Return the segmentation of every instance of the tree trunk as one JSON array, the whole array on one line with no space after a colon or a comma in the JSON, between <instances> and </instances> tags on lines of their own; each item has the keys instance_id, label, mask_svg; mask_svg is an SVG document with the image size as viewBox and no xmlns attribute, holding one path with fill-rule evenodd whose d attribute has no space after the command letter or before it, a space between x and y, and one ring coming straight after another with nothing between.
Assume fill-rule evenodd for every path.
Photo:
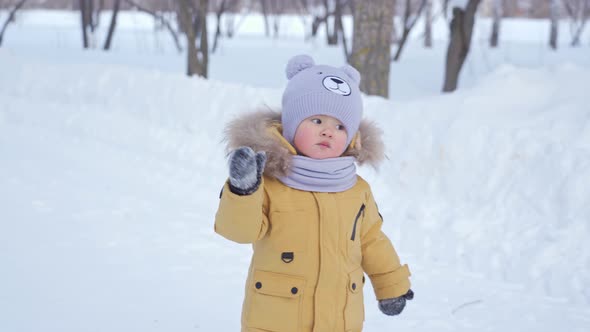
<instances>
[{"instance_id":1,"label":"tree trunk","mask_svg":"<svg viewBox=\"0 0 590 332\"><path fill-rule=\"evenodd\" d=\"M233 38L233 37L235 33L235 15L233 14L229 14L231 15L226 15L225 20L225 36L230 39Z\"/></svg>"},{"instance_id":2,"label":"tree trunk","mask_svg":"<svg viewBox=\"0 0 590 332\"><path fill-rule=\"evenodd\" d=\"M502 0L494 0L493 7L493 17L492 32L490 38L490 47L495 48L498 46L499 34L500 24L501 18L503 14L502 4Z\"/></svg>"},{"instance_id":3,"label":"tree trunk","mask_svg":"<svg viewBox=\"0 0 590 332\"><path fill-rule=\"evenodd\" d=\"M113 9L113 11L107 37L103 48L105 50L109 50L111 46L111 44L115 29L117 20L117 16L119 11L120 5L120 1L122 0L114 0Z\"/></svg>"},{"instance_id":4,"label":"tree trunk","mask_svg":"<svg viewBox=\"0 0 590 332\"><path fill-rule=\"evenodd\" d=\"M394 9L393 2L389 0L359 1L354 1L353 19L354 20L352 50L350 60L350 64L360 71L362 77L360 87L361 90L367 94L388 97L391 54L391 43Z\"/></svg>"},{"instance_id":5,"label":"tree trunk","mask_svg":"<svg viewBox=\"0 0 590 332\"><path fill-rule=\"evenodd\" d=\"M193 7L190 0L178 0L178 16L179 22L185 34L187 42L187 76L198 75L207 78L208 70L208 47L206 23L206 16L208 5L208 0L199 0L199 6L193 12ZM197 45L197 36L200 40L198 47ZM199 22L194 25L193 22Z\"/></svg>"},{"instance_id":6,"label":"tree trunk","mask_svg":"<svg viewBox=\"0 0 590 332\"><path fill-rule=\"evenodd\" d=\"M206 78L208 77L208 66L209 52L207 23L207 19L209 0L200 0L198 11L197 15L200 17L201 26L200 45L199 53L201 64L201 70L200 75Z\"/></svg>"},{"instance_id":7,"label":"tree trunk","mask_svg":"<svg viewBox=\"0 0 590 332\"><path fill-rule=\"evenodd\" d=\"M94 34L100 23L100 14L101 12L104 8L104 0L97 0L98 4L95 9L95 7L94 0L90 0L90 11L89 11L91 19L90 21L91 25L91 32Z\"/></svg>"},{"instance_id":8,"label":"tree trunk","mask_svg":"<svg viewBox=\"0 0 590 332\"><path fill-rule=\"evenodd\" d=\"M339 34L342 29L338 26L342 24L342 11L341 0L334 0L334 9L333 14L334 12L333 25L331 31L328 29L328 25L329 21L326 19L326 23L327 41L328 45L338 45L339 39ZM329 11L328 5L326 0L326 10Z\"/></svg>"},{"instance_id":9,"label":"tree trunk","mask_svg":"<svg viewBox=\"0 0 590 332\"><path fill-rule=\"evenodd\" d=\"M451 35L446 58L445 77L444 81L443 92L451 92L456 90L459 76L462 67L470 49L471 40L475 16L480 0L469 0L465 9L457 7L453 7L453 17L450 25Z\"/></svg>"},{"instance_id":10,"label":"tree trunk","mask_svg":"<svg viewBox=\"0 0 590 332\"><path fill-rule=\"evenodd\" d=\"M570 46L575 47L581 46L580 45L580 40L582 32L583 32L586 21L585 19L584 22L583 20L575 31Z\"/></svg>"},{"instance_id":11,"label":"tree trunk","mask_svg":"<svg viewBox=\"0 0 590 332\"><path fill-rule=\"evenodd\" d=\"M280 25L280 21L281 17L284 7L284 3L279 1L272 1L271 4L271 10L273 14L273 34L274 32L273 38L277 39L279 35Z\"/></svg>"},{"instance_id":12,"label":"tree trunk","mask_svg":"<svg viewBox=\"0 0 590 332\"><path fill-rule=\"evenodd\" d=\"M213 45L211 52L214 54L218 46L218 41L221 35L221 18L226 9L226 4L227 6L226 0L222 0L220 6L216 12L216 22L217 20L216 29Z\"/></svg>"},{"instance_id":13,"label":"tree trunk","mask_svg":"<svg viewBox=\"0 0 590 332\"><path fill-rule=\"evenodd\" d=\"M8 16L8 17L0 30L0 46L1 46L3 39L4 34L9 24L14 21L15 15L18 10L23 6L26 1L27 0L21 0L10 12Z\"/></svg>"},{"instance_id":14,"label":"tree trunk","mask_svg":"<svg viewBox=\"0 0 590 332\"><path fill-rule=\"evenodd\" d=\"M268 0L260 0L262 13L263 14L265 30L265 35L266 37L270 37L270 29L268 17Z\"/></svg>"},{"instance_id":15,"label":"tree trunk","mask_svg":"<svg viewBox=\"0 0 590 332\"><path fill-rule=\"evenodd\" d=\"M425 30L424 34L425 36L424 41L424 45L427 49L432 47L432 0L427 0L425 10Z\"/></svg>"},{"instance_id":16,"label":"tree trunk","mask_svg":"<svg viewBox=\"0 0 590 332\"><path fill-rule=\"evenodd\" d=\"M559 0L551 0L550 11L550 30L549 45L551 49L556 50L558 45L557 46L558 35L559 13L560 7Z\"/></svg>"},{"instance_id":17,"label":"tree trunk","mask_svg":"<svg viewBox=\"0 0 590 332\"><path fill-rule=\"evenodd\" d=\"M344 31L344 28L342 20L342 11L341 11L337 18L339 22L337 26L339 30L339 35L341 40L342 46L344 53L345 58L347 63L350 62L350 52L346 35Z\"/></svg>"},{"instance_id":18,"label":"tree trunk","mask_svg":"<svg viewBox=\"0 0 590 332\"><path fill-rule=\"evenodd\" d=\"M83 41L83 48L86 49L89 47L87 28L90 26L88 12L89 8L88 7L88 1L86 0L79 0L80 11L81 17L81 25Z\"/></svg>"},{"instance_id":19,"label":"tree trunk","mask_svg":"<svg viewBox=\"0 0 590 332\"><path fill-rule=\"evenodd\" d=\"M581 35L584 29L588 16L588 7L590 3L590 0L578 0L576 1L565 1L564 3L569 16L571 21L570 24L570 29L572 34L572 38L570 46L575 47L580 46L580 41Z\"/></svg>"}]
</instances>

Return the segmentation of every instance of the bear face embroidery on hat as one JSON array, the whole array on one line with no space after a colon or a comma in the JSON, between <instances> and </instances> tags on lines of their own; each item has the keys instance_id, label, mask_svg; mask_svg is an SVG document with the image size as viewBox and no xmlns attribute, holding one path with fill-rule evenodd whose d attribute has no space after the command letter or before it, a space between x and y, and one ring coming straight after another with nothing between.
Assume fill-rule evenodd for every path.
<instances>
[{"instance_id":1,"label":"bear face embroidery on hat","mask_svg":"<svg viewBox=\"0 0 590 332\"><path fill-rule=\"evenodd\" d=\"M349 85L342 78L335 76L326 76L322 82L325 88L334 93L346 96L351 94L351 89Z\"/></svg>"}]
</instances>

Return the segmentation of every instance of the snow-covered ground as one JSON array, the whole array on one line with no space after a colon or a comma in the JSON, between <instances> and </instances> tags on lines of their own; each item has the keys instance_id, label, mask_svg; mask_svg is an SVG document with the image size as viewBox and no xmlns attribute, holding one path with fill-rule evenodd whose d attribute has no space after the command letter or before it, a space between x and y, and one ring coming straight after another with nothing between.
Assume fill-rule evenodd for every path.
<instances>
[{"instance_id":1,"label":"snow-covered ground","mask_svg":"<svg viewBox=\"0 0 590 332\"><path fill-rule=\"evenodd\" d=\"M273 40L252 34L223 42L220 51L212 57L211 80L184 77L184 57L175 53L165 33L154 39L148 24L135 14L123 18L113 52L80 51L76 15L64 13L59 23L47 12L31 12L9 30L0 53L0 331L237 331L244 284L251 250L247 245L234 244L214 234L212 226L220 187L227 176L221 134L223 125L237 114L262 105L279 107L285 60L300 52L311 53L318 62L342 63L342 50L292 38ZM508 21L504 46L490 52L482 38L477 40L462 77L462 89L451 95L439 95L445 42L443 29L433 50L423 50L417 41L409 45L401 63L393 65L390 101L371 96L365 99L366 116L378 121L385 132L388 160L380 170L360 169L372 186L386 222L384 228L413 272L412 281L416 296L399 318L381 315L367 285L365 331L587 331L590 327L590 181L590 113L587 83L590 78L588 47L550 52L536 35L543 28L538 21Z\"/></svg>"}]
</instances>

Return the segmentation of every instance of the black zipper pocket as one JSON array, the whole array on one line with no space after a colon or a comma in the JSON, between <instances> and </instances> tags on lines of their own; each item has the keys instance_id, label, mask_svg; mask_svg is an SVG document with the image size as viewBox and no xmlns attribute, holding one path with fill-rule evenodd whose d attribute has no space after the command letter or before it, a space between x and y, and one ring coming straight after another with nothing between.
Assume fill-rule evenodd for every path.
<instances>
[{"instance_id":1,"label":"black zipper pocket","mask_svg":"<svg viewBox=\"0 0 590 332\"><path fill-rule=\"evenodd\" d=\"M356 230L358 220L361 215L364 211L365 207L365 204L362 204L356 216L353 226L352 234L350 239L353 241L355 240Z\"/></svg>"}]
</instances>

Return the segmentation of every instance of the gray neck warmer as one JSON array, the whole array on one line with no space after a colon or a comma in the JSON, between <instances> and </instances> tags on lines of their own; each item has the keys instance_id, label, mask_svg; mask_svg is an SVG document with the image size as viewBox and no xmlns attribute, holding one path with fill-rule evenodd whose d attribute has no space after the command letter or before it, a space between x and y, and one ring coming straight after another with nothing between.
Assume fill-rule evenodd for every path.
<instances>
[{"instance_id":1,"label":"gray neck warmer","mask_svg":"<svg viewBox=\"0 0 590 332\"><path fill-rule=\"evenodd\" d=\"M297 155L292 157L292 167L289 174L286 176L278 178L282 183L292 188L300 190L318 192L340 192L345 191L351 188L356 184L357 178L355 160L353 156L322 159L315 159Z\"/></svg>"}]
</instances>

